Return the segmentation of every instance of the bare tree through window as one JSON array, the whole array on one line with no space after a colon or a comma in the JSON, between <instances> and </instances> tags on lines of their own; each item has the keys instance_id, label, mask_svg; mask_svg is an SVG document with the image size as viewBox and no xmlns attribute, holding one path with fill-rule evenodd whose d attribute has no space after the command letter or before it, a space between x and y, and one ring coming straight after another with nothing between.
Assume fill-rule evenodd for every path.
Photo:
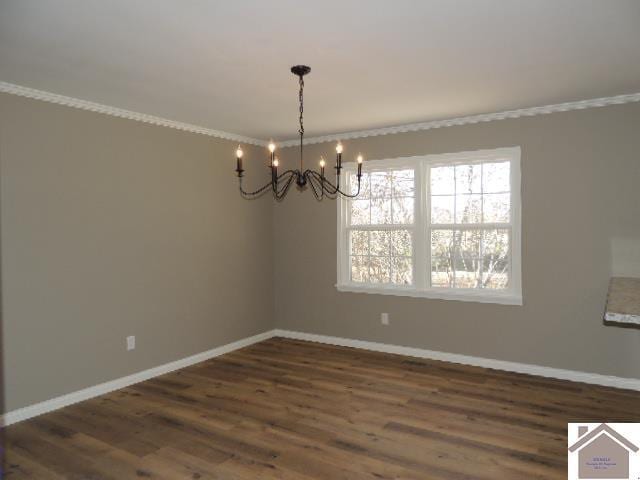
<instances>
[{"instance_id":1,"label":"bare tree through window","mask_svg":"<svg viewBox=\"0 0 640 480\"><path fill-rule=\"evenodd\" d=\"M363 174L361 192L357 199L350 201L350 261L351 281L356 282L376 284L413 285L413 231L415 208L415 187L414 169L372 172Z\"/></svg>"},{"instance_id":2,"label":"bare tree through window","mask_svg":"<svg viewBox=\"0 0 640 480\"><path fill-rule=\"evenodd\" d=\"M369 161L363 172L360 192L357 198L343 200L338 205L338 288L345 291L357 291L514 304L521 304L520 231L520 147ZM356 183L354 170L348 170L345 179L348 186Z\"/></svg>"},{"instance_id":3,"label":"bare tree through window","mask_svg":"<svg viewBox=\"0 0 640 480\"><path fill-rule=\"evenodd\" d=\"M510 221L510 162L493 162L433 167L430 169L431 231L431 283L433 287L504 289L508 287L509 275Z\"/></svg>"}]
</instances>

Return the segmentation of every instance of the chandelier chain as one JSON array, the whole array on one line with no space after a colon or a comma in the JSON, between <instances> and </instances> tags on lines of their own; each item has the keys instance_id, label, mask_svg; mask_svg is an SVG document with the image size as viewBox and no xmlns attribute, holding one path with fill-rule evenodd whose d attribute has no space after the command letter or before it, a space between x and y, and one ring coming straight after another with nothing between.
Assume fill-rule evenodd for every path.
<instances>
[{"instance_id":1,"label":"chandelier chain","mask_svg":"<svg viewBox=\"0 0 640 480\"><path fill-rule=\"evenodd\" d=\"M303 115L304 111L303 98L304 80L302 76L300 76L299 79L299 86L300 84L299 93L299 110L300 114L299 119L299 126L300 124L299 133L300 135L304 135Z\"/></svg>"},{"instance_id":2,"label":"chandelier chain","mask_svg":"<svg viewBox=\"0 0 640 480\"><path fill-rule=\"evenodd\" d=\"M300 169L302 172L303 166L303 142L304 130L303 117L304 109L303 96L304 82L303 75L299 75L299 113L300 111L299 121L300 129L299 127L300 141Z\"/></svg>"}]
</instances>

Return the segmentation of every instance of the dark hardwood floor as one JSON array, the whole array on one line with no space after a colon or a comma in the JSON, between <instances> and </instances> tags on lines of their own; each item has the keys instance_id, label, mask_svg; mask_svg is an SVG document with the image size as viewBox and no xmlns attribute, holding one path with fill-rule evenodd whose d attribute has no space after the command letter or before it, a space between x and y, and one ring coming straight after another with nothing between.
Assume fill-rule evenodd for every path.
<instances>
[{"instance_id":1,"label":"dark hardwood floor","mask_svg":"<svg viewBox=\"0 0 640 480\"><path fill-rule=\"evenodd\" d=\"M640 421L640 393L446 363L284 339L273 339L7 428L5 432L7 451L7 480L32 479L198 479L369 480L392 479L566 479L567 421Z\"/></svg>"}]
</instances>

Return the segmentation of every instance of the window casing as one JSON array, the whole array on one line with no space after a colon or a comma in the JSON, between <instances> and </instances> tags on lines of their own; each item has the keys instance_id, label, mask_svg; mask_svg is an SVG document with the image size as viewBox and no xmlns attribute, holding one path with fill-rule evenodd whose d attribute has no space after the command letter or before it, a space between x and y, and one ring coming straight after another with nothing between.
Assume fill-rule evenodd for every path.
<instances>
[{"instance_id":1,"label":"window casing","mask_svg":"<svg viewBox=\"0 0 640 480\"><path fill-rule=\"evenodd\" d=\"M339 199L338 204L338 245L337 288L341 291L372 293L522 305L521 268L520 147L370 161L365 162L361 194L355 199ZM348 162L345 166L345 178L349 188L355 189L355 165Z\"/></svg>"}]
</instances>

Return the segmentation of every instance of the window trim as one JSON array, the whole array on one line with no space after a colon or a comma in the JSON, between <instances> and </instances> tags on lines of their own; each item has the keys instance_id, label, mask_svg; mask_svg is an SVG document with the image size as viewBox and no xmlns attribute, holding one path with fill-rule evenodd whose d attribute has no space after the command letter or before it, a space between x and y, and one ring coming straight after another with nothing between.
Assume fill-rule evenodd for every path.
<instances>
[{"instance_id":1,"label":"window trim","mask_svg":"<svg viewBox=\"0 0 640 480\"><path fill-rule=\"evenodd\" d=\"M413 260L413 273L414 285L408 287L397 285L381 285L350 282L349 269L348 234L351 228L347 225L349 201L341 197L337 203L337 291L344 292L378 294L511 305L523 305L521 265L521 172L520 168L521 148L518 146L493 149L365 161L364 171L395 170L410 167L415 169L415 190L414 225L408 228L414 232L414 239L420 237L425 240L431 223L426 220L430 210L429 179L430 166L478 163L486 163L492 160L505 159L510 161L511 212L510 265L510 288L502 291L474 289L428 287L431 258L431 253L426 241L414 241ZM347 185L351 174L357 172L355 163L350 162L343 165ZM390 227L387 225L375 225L372 229ZM464 225L465 229L474 226ZM365 229L372 227L366 224ZM427 265L420 269L421 264Z\"/></svg>"}]
</instances>

